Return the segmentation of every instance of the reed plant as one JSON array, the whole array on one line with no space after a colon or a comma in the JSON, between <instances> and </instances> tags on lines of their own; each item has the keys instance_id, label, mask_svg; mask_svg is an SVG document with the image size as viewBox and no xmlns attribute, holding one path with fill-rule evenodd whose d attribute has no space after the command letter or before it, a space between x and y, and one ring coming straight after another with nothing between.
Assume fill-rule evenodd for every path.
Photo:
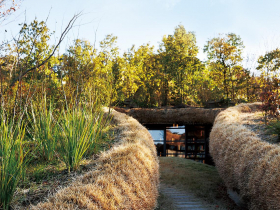
<instances>
[{"instance_id":1,"label":"reed plant","mask_svg":"<svg viewBox=\"0 0 280 210\"><path fill-rule=\"evenodd\" d=\"M38 151L40 155L44 158L43 159L48 161L52 161L54 158L56 147L57 142L55 137L54 134L56 124L55 120L53 116L53 105L51 102L47 106L47 101L45 96L39 105L34 105L36 104L31 105L31 117L29 117L30 121L30 126L29 133L32 139L38 147Z\"/></svg>"},{"instance_id":2,"label":"reed plant","mask_svg":"<svg viewBox=\"0 0 280 210\"><path fill-rule=\"evenodd\" d=\"M97 142L100 137L99 131L100 133L102 129L102 121L103 115L101 111L93 113L84 107L74 107L74 108L63 111L61 117L59 121L59 125L55 131L55 135L58 140L59 144L57 151L59 155L62 160L66 165L68 171L77 169L81 161L89 149L94 150L94 146Z\"/></svg>"},{"instance_id":3,"label":"reed plant","mask_svg":"<svg viewBox=\"0 0 280 210\"><path fill-rule=\"evenodd\" d=\"M17 186L20 180L24 174L24 170L27 164L26 157L27 152L24 147L24 142L25 130L23 126L16 123L10 122L5 120L4 114L1 114L0 131L0 209L9 209L10 204Z\"/></svg>"}]
</instances>

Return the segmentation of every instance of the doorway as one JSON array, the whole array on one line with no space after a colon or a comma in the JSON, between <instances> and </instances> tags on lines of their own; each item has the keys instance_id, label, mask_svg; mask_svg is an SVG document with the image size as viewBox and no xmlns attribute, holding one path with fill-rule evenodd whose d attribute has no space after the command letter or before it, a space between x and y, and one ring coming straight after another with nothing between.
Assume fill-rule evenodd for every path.
<instances>
[{"instance_id":1,"label":"doorway","mask_svg":"<svg viewBox=\"0 0 280 210\"><path fill-rule=\"evenodd\" d=\"M190 159L200 162L209 164L213 164L212 159L209 153L209 136L211 129L212 125L196 125L180 124L144 124L151 134L155 144L157 151L158 156L174 157L178 157Z\"/></svg>"}]
</instances>

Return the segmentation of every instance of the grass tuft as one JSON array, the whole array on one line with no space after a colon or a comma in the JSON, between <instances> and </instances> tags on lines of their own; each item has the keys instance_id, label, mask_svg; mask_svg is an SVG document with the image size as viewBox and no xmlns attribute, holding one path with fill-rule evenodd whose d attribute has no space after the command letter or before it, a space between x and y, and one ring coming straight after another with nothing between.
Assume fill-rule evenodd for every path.
<instances>
[{"instance_id":1,"label":"grass tuft","mask_svg":"<svg viewBox=\"0 0 280 210\"><path fill-rule=\"evenodd\" d=\"M34 143L38 145L38 149L39 155L43 157L43 159L48 161L52 161L54 158L57 142L54 134L56 123L54 122L53 111L53 107L51 103L47 106L46 98L44 98L40 104L38 106L34 105L31 106L31 117L27 115L30 121L30 125L29 134Z\"/></svg>"},{"instance_id":2,"label":"grass tuft","mask_svg":"<svg viewBox=\"0 0 280 210\"><path fill-rule=\"evenodd\" d=\"M84 109L80 108L74 108L66 111L64 110L60 120L59 121L59 125L55 131L55 135L59 142L59 145L57 151L59 155L62 160L66 165L68 171L73 170L77 170L81 161L85 155L88 150L95 151L95 147L99 142L100 137L100 133L102 129L102 120L103 116L102 112L90 113Z\"/></svg>"},{"instance_id":3,"label":"grass tuft","mask_svg":"<svg viewBox=\"0 0 280 210\"><path fill-rule=\"evenodd\" d=\"M10 204L17 186L24 173L25 168L27 163L25 158L27 153L24 149L24 143L25 129L21 126L17 124L3 120L5 114L1 114L2 120L0 127L0 209L9 209Z\"/></svg>"}]
</instances>

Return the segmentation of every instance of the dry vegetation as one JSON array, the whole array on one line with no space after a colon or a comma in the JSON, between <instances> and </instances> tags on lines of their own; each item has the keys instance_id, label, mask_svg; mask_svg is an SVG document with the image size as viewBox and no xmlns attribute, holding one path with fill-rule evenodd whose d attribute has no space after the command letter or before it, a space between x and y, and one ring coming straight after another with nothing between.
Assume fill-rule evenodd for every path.
<instances>
[{"instance_id":1,"label":"dry vegetation","mask_svg":"<svg viewBox=\"0 0 280 210\"><path fill-rule=\"evenodd\" d=\"M240 120L240 124L241 124L248 128L248 129L253 131L261 140L266 141L270 143L277 143L278 139L278 135L270 132L268 132L267 126L265 123L264 115L262 111L261 110L257 110L252 112L246 113L242 113L239 118ZM276 119L272 117L271 118L267 118L267 123L271 122Z\"/></svg>"},{"instance_id":2,"label":"dry vegetation","mask_svg":"<svg viewBox=\"0 0 280 210\"><path fill-rule=\"evenodd\" d=\"M149 123L154 124L166 124L170 123L185 124L190 124L194 123L203 124L213 124L215 118L223 109L219 108L215 108L211 109L200 108L190 107L191 108L163 109L158 109L138 108L128 109L120 108L116 108L117 111L125 113L131 116L139 121L139 122L149 124Z\"/></svg>"},{"instance_id":3,"label":"dry vegetation","mask_svg":"<svg viewBox=\"0 0 280 210\"><path fill-rule=\"evenodd\" d=\"M260 103L254 103L252 104L241 104L235 107L229 108L218 115L216 119L210 135L210 152L214 160L219 173L228 188L239 193L243 201L248 204L249 209L279 209L280 203L280 187L279 183L280 179L279 167L280 157L280 147L264 141L247 126L246 127L240 123L243 114L254 112L259 109Z\"/></svg>"},{"instance_id":4,"label":"dry vegetation","mask_svg":"<svg viewBox=\"0 0 280 210\"><path fill-rule=\"evenodd\" d=\"M148 131L134 119L118 112L112 110L113 120L118 125L115 131L115 135L118 140L116 145L108 151L103 153L97 161L97 165L95 169L80 177L69 187L59 190L55 195L50 197L47 202L38 204L31 209L106 209L110 210L117 209L151 209L155 208L158 195L159 175L159 171L158 161L153 141Z\"/></svg>"}]
</instances>

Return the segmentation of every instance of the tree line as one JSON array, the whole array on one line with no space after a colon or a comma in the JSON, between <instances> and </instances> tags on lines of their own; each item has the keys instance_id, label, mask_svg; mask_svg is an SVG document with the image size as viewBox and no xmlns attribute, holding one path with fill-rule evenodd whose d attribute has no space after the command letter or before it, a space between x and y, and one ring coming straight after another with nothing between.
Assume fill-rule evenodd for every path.
<instances>
[{"instance_id":1,"label":"tree line","mask_svg":"<svg viewBox=\"0 0 280 210\"><path fill-rule=\"evenodd\" d=\"M260 76L255 76L250 70L243 67L242 62L244 58L242 54L244 47L241 37L233 33L223 34L208 40L203 50L207 55L207 61L203 62L197 57L199 50L196 41L196 36L194 32L187 31L182 24L175 27L174 33L163 37L157 49L149 44L144 44L137 48L133 45L130 49L121 55L117 43L117 37L111 34L106 36L99 44L98 50L90 41L76 38L63 54L59 54L59 44L52 46L50 41L53 34L44 22L36 19L29 24L23 23L17 38L9 42L2 42L0 49L0 59L1 105L7 107L22 107L28 102L29 98L42 93L46 94L57 102L65 100L77 103L81 100L90 100L90 98L98 98L103 104L121 106L127 101L138 107L158 107L172 105L204 106L210 101L219 101L225 103L251 102L259 100L264 84L270 81L275 83L272 87L278 88L277 73L280 63L280 52L278 48L259 57L257 70L261 71Z\"/></svg>"}]
</instances>

